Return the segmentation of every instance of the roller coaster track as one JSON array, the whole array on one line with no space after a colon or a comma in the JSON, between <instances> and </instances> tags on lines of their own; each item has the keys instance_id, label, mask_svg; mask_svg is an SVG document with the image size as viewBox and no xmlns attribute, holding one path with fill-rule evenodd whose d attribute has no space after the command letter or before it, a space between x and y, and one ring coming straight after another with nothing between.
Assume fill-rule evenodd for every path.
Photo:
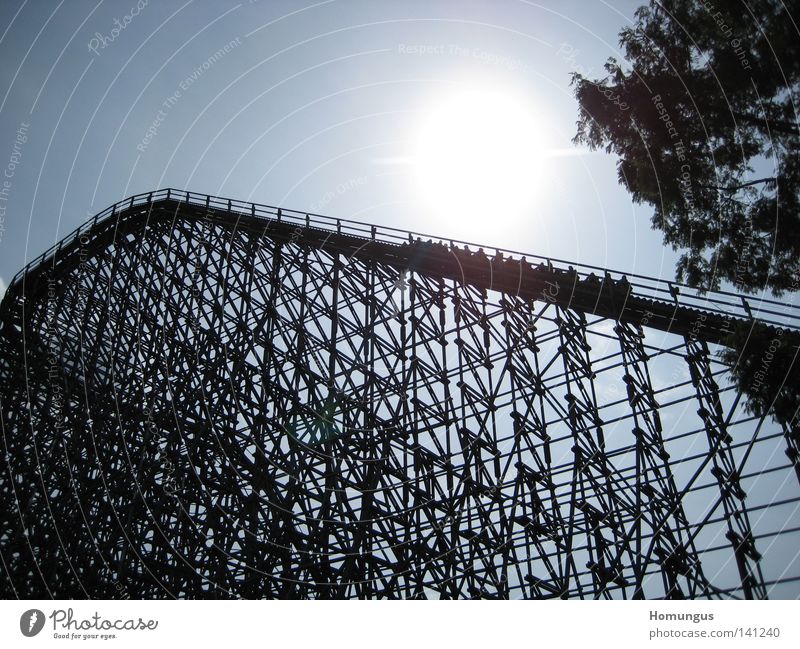
<instances>
[{"instance_id":1,"label":"roller coaster track","mask_svg":"<svg viewBox=\"0 0 800 649\"><path fill-rule=\"evenodd\" d=\"M31 262L12 279L0 307L0 379L4 464L0 480L0 553L4 596L119 597L754 598L796 596L800 561L780 549L798 545L798 429L748 414L724 367L712 353L737 328L759 322L778 335L800 329L797 307L722 291L701 291L672 282L341 219L168 189L126 198L103 211Z\"/></svg>"}]
</instances>

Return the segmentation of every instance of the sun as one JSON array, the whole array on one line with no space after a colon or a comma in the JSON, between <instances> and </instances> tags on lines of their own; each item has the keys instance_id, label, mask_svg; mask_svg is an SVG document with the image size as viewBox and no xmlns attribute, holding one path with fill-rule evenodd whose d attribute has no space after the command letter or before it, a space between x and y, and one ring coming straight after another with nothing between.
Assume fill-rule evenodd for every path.
<instances>
[{"instance_id":1,"label":"sun","mask_svg":"<svg viewBox=\"0 0 800 649\"><path fill-rule=\"evenodd\" d=\"M532 109L525 102L509 94L487 89L465 89L445 95L432 104L419 129L414 159L416 181L422 200L437 220L468 220L468 231L475 232L484 224L488 227L502 223L516 222L528 215L535 202L541 161L541 124Z\"/></svg>"}]
</instances>

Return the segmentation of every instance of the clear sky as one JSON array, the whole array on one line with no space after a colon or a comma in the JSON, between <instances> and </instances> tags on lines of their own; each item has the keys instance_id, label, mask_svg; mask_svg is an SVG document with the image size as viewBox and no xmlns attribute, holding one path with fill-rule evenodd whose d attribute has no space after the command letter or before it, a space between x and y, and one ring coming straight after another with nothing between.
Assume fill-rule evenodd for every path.
<instances>
[{"instance_id":1,"label":"clear sky","mask_svg":"<svg viewBox=\"0 0 800 649\"><path fill-rule=\"evenodd\" d=\"M93 214L125 196L168 186L367 221L672 279L675 257L649 228L649 208L637 208L617 182L613 158L604 154L577 151L571 143L578 111L569 87L570 71L599 72L606 57L618 55L617 38L639 1L408 0L391 2L349 0L305 1L116 1L70 0L66 2L4 0L0 5L0 166L12 173L0 202L0 276L6 284L21 266ZM493 186L485 186L480 200L474 199L469 181L440 182L435 151L426 168L419 163L419 143L449 124L454 105L477 90L512 99L538 138L538 160L522 203L510 206L492 199ZM454 157L473 147L470 131L456 123L442 135ZM432 197L425 178L446 189Z\"/></svg>"},{"instance_id":2,"label":"clear sky","mask_svg":"<svg viewBox=\"0 0 800 649\"><path fill-rule=\"evenodd\" d=\"M650 207L635 206L617 180L614 157L573 147L577 109L569 84L571 71L600 76L606 58L619 55L617 33L630 22L641 0L394 0L61 0L1 0L0 5L0 277L0 289L26 263L97 212L128 195L170 187L333 215L658 277L673 278L677 253L663 247L660 234L650 230ZM535 141L536 160L503 149L485 159L507 167L473 169L470 154L480 143L458 107L464 105L503 115L490 134L519 130L521 142ZM510 205L479 178L507 177L509 160L519 163L518 185L519 201ZM465 173L453 178L441 173L455 164ZM796 550L780 547L779 559ZM785 594L797 596L791 584Z\"/></svg>"}]
</instances>

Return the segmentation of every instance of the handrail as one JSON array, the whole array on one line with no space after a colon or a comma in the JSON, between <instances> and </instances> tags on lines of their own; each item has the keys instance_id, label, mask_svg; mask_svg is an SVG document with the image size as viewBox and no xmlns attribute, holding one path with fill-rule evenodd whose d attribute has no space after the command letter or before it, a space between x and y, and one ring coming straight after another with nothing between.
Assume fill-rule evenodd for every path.
<instances>
[{"instance_id":1,"label":"handrail","mask_svg":"<svg viewBox=\"0 0 800 649\"><path fill-rule=\"evenodd\" d=\"M596 266L490 246L484 247L474 243L450 238L444 238L387 226L378 226L365 222L294 210L172 188L166 188L127 197L113 204L79 226L68 235L31 261L15 275L9 286L13 286L33 268L56 256L57 251L93 228L100 221L115 215L120 218L128 211L143 205L151 207L162 201L170 201L268 220L274 220L307 228L317 228L399 246L418 240L474 251L484 250L485 254L543 264L549 267L573 268L580 276L586 277L597 272L602 276L609 273L626 276L633 290L639 297L672 303L678 306L750 320L757 319L767 324L790 329L800 329L800 305L782 303L765 297L751 298L751 302L741 294L723 290L703 290L676 282L633 273L623 273ZM783 321L776 321L772 316L779 317Z\"/></svg>"}]
</instances>

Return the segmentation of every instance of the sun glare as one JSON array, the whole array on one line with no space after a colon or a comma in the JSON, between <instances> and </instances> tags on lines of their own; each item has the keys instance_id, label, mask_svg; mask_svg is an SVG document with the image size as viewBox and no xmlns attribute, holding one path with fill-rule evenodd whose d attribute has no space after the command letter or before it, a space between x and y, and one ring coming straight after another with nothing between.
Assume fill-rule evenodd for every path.
<instances>
[{"instance_id":1,"label":"sun glare","mask_svg":"<svg viewBox=\"0 0 800 649\"><path fill-rule=\"evenodd\" d=\"M521 101L509 95L485 90L465 90L450 94L434 104L420 127L415 158L416 180L423 199L435 218L450 221L468 219L471 226L479 221L490 225L515 221L530 211L536 197L541 148L540 127L533 111Z\"/></svg>"}]
</instances>

